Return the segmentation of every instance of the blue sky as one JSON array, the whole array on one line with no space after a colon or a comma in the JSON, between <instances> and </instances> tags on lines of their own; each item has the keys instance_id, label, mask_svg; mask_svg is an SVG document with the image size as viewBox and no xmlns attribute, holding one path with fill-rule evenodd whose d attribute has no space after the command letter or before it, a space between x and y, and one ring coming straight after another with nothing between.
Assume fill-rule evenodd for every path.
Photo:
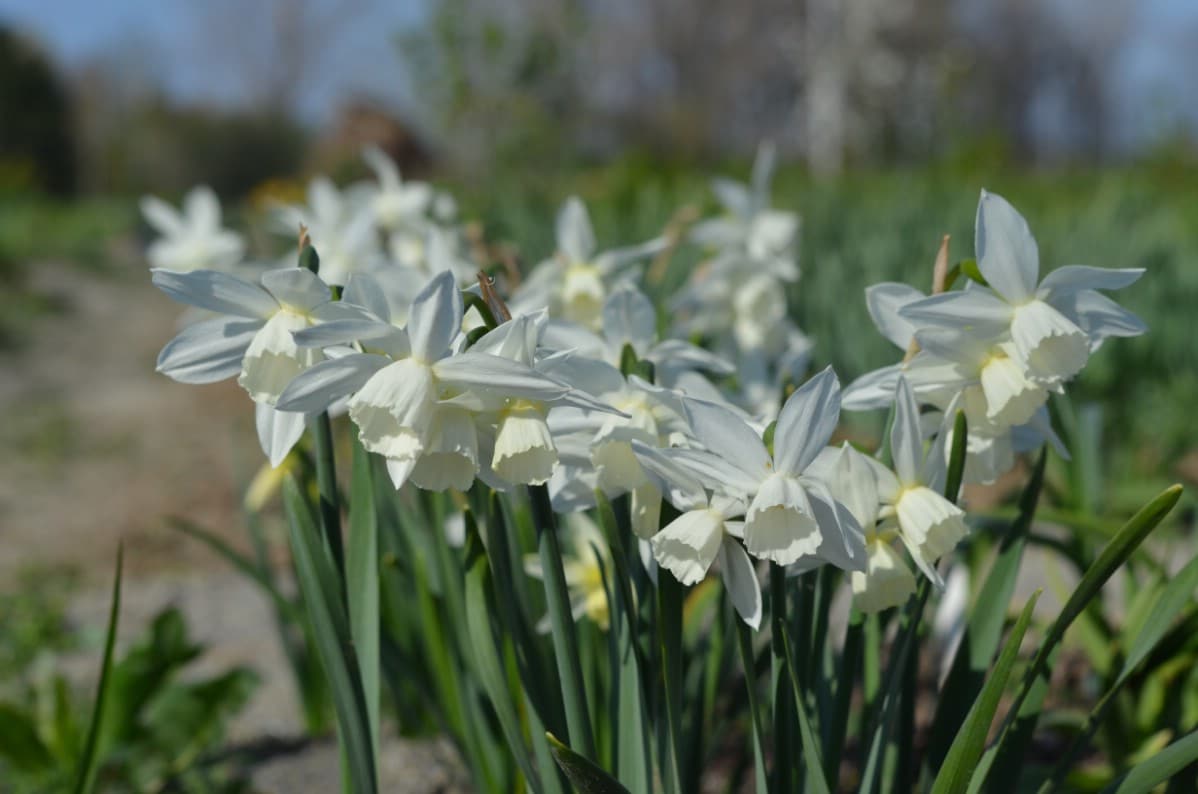
<instances>
[{"instance_id":1,"label":"blue sky","mask_svg":"<svg viewBox=\"0 0 1198 794\"><path fill-rule=\"evenodd\" d=\"M244 98L236 64L216 63L202 45L213 33L193 30L196 24L213 25L210 9L217 0L0 0L0 18L34 35L60 61L72 68L119 51L131 76L162 82L173 96L189 100L234 102ZM1198 124L1198 92L1192 84L1198 73L1198 58L1192 52L1198 42L1198 0L1045 0L1063 8L1068 18L1088 14L1096 2L1130 3L1135 15L1130 51L1116 65L1117 78L1113 88L1119 119L1117 135L1125 145L1177 123ZM338 48L326 54L306 84L301 110L309 120L320 122L334 114L338 98L361 93L401 108L405 100L404 72L394 41L399 30L419 25L434 0L316 0L334 9L356 9L339 23ZM233 12L255 7L254 0L224 0L223 6ZM230 30L235 30L239 20L229 20Z\"/></svg>"},{"instance_id":2,"label":"blue sky","mask_svg":"<svg viewBox=\"0 0 1198 794\"><path fill-rule=\"evenodd\" d=\"M238 11L255 7L255 0L227 0L221 4L208 0L0 0L0 19L30 34L69 68L77 68L97 58L119 57L127 69L149 70L145 80L161 81L172 95L186 100L235 102L243 98L234 64L215 64L203 44L213 38L213 28L193 29L196 25L227 26L235 34L238 20L212 21L212 6ZM317 0L315 7L356 9L356 13L343 15L338 22L337 50L327 53L306 84L302 110L307 118L321 122L335 111L337 98L362 92L391 103L403 104L403 68L394 42L397 32L418 24L427 10L425 0ZM113 56L124 50L128 55Z\"/></svg>"}]
</instances>

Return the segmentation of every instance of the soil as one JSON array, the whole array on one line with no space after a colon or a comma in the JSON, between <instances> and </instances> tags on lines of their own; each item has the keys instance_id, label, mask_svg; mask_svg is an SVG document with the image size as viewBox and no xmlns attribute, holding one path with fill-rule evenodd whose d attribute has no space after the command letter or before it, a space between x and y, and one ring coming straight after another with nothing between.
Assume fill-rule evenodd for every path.
<instances>
[{"instance_id":1,"label":"soil","mask_svg":"<svg viewBox=\"0 0 1198 794\"><path fill-rule=\"evenodd\" d=\"M336 791L339 776L336 746L306 739L286 662L275 637L270 608L259 591L209 550L168 527L168 518L177 515L211 530L238 548L248 547L239 504L241 488L264 461L253 434L252 403L234 382L199 387L178 384L154 371L157 352L175 333L181 309L153 287L142 264L130 264L97 274L54 262L32 267L30 288L57 310L38 318L11 349L0 352L0 409L7 418L0 431L0 582L14 582L18 571L68 569L78 574L79 589L68 612L71 622L85 632L103 632L118 544L124 544L125 580L120 637L122 644L143 631L159 610L172 604L184 611L192 636L208 649L195 666L196 675L247 665L258 671L262 682L249 706L231 727L229 741L234 747L266 747L252 777L257 791L296 794ZM408 794L466 790L452 750L444 741L412 741L388 738L381 758L383 790ZM95 649L61 660L69 675L82 683L95 678L99 652Z\"/></svg>"}]
</instances>

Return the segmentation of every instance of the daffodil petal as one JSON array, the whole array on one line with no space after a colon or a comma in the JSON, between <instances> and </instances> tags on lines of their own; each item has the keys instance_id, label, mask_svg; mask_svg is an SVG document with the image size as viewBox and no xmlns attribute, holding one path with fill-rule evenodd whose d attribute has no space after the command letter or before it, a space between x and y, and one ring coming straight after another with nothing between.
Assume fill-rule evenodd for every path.
<instances>
[{"instance_id":1,"label":"daffodil petal","mask_svg":"<svg viewBox=\"0 0 1198 794\"><path fill-rule=\"evenodd\" d=\"M261 283L279 303L302 309L310 309L331 299L331 293L328 287L316 274L305 268L289 267L268 271L262 274Z\"/></svg>"},{"instance_id":2,"label":"daffodil petal","mask_svg":"<svg viewBox=\"0 0 1198 794\"><path fill-rule=\"evenodd\" d=\"M462 296L456 285L453 274L443 270L431 280L414 300L410 311L407 329L413 355L430 363L436 361L446 355L454 338L460 333L463 313Z\"/></svg>"},{"instance_id":3,"label":"daffodil petal","mask_svg":"<svg viewBox=\"0 0 1198 794\"><path fill-rule=\"evenodd\" d=\"M262 321L230 317L222 317L192 324L186 327L163 348L159 355L156 367L158 371L181 383L198 384L211 383L235 376L241 371L242 360L249 345L262 325Z\"/></svg>"},{"instance_id":4,"label":"daffodil petal","mask_svg":"<svg viewBox=\"0 0 1198 794\"><path fill-rule=\"evenodd\" d=\"M983 190L978 205L975 229L975 246L979 270L992 288L1013 304L1021 302L1034 292L1038 280L1039 266L1038 248L1025 219L1001 196Z\"/></svg>"},{"instance_id":5,"label":"daffodil petal","mask_svg":"<svg viewBox=\"0 0 1198 794\"><path fill-rule=\"evenodd\" d=\"M320 362L294 378L283 391L275 405L284 410L314 413L325 410L335 401L359 390L374 373L391 363L386 357L369 354L353 354Z\"/></svg>"},{"instance_id":6,"label":"daffodil petal","mask_svg":"<svg viewBox=\"0 0 1198 794\"><path fill-rule=\"evenodd\" d=\"M263 288L227 274L210 270L196 270L184 273L154 268L152 275L153 284L178 302L219 313L254 319L267 319L279 309L279 303Z\"/></svg>"},{"instance_id":7,"label":"daffodil petal","mask_svg":"<svg viewBox=\"0 0 1198 794\"><path fill-rule=\"evenodd\" d=\"M800 474L828 443L839 419L840 403L840 385L834 371L829 367L812 378L788 398L779 416L774 437L774 459L776 471Z\"/></svg>"},{"instance_id":8,"label":"daffodil petal","mask_svg":"<svg viewBox=\"0 0 1198 794\"><path fill-rule=\"evenodd\" d=\"M265 403L255 403L256 426L261 448L268 458L272 467L278 467L304 432L305 414L281 411Z\"/></svg>"},{"instance_id":9,"label":"daffodil petal","mask_svg":"<svg viewBox=\"0 0 1198 794\"><path fill-rule=\"evenodd\" d=\"M725 588L734 607L744 622L756 631L760 626L763 608L761 588L752 562L745 550L735 539L725 536L721 543L718 560Z\"/></svg>"}]
</instances>

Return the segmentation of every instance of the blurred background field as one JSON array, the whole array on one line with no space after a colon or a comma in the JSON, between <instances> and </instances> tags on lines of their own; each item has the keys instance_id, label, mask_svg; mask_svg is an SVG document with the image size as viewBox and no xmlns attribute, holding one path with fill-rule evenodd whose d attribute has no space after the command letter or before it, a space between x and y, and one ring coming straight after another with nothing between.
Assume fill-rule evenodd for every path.
<instances>
[{"instance_id":1,"label":"blurred background field","mask_svg":"<svg viewBox=\"0 0 1198 794\"><path fill-rule=\"evenodd\" d=\"M1089 415L1105 451L1097 512L1114 521L1171 481L1198 485L1198 425L1192 413L1198 388L1198 218L1198 8L1186 0L1093 4L1080 0L874 0L846 5L830 0L554 2L549 0L270 0L259 3L0 1L0 405L9 417L0 431L0 564L11 620L0 621L0 700L41 652L95 651L96 626L56 596L41 600L31 580L88 599L109 574L118 537L127 541L134 578L185 577L218 568L217 558L165 528L167 515L186 515L243 543L240 493L259 463L247 433L251 412L233 384L191 390L153 374L154 355L174 327L175 309L150 287L143 252L150 235L136 204L148 192L176 202L192 184L211 184L259 257L288 250L261 230L270 201L300 199L310 176L326 172L343 183L367 175L358 153L367 143L382 146L408 176L439 182L457 198L465 218L529 265L552 253L554 211L570 193L586 200L605 246L638 241L661 231L685 206L712 212L711 176L745 177L758 142L774 140L783 161L774 183L774 204L801 213L801 280L789 298L798 323L815 341L814 365L834 364L844 381L894 360L894 350L872 330L862 289L882 279L925 285L941 234L951 234L953 259L972 256L974 207L981 187L1004 194L1030 220L1045 269L1065 264L1148 268L1148 276L1119 296L1150 325L1149 335L1106 345L1073 391L1074 406L1102 404ZM189 598L181 585L144 589L153 609ZM849 420L862 441L878 434L877 418ZM201 641L216 641L222 624L199 617ZM679 278L688 263L681 258L665 278Z\"/></svg>"}]
</instances>

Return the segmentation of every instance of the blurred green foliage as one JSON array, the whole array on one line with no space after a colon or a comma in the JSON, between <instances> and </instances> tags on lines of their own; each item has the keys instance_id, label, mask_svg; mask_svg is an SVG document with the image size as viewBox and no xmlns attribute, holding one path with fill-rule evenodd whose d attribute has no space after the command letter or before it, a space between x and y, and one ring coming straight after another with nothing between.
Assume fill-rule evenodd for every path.
<instances>
[{"instance_id":1,"label":"blurred green foliage","mask_svg":"<svg viewBox=\"0 0 1198 794\"><path fill-rule=\"evenodd\" d=\"M110 197L79 199L70 201L34 194L0 193L0 348L18 343L36 318L61 308L53 297L39 292L31 282L32 268L51 262L67 263L91 269L104 268L122 257L122 248L132 251L130 236L137 223L136 208L130 200Z\"/></svg>"},{"instance_id":2,"label":"blurred green foliage","mask_svg":"<svg viewBox=\"0 0 1198 794\"><path fill-rule=\"evenodd\" d=\"M182 614L172 607L160 612L144 635L129 648L111 670L109 702L100 731L102 754L98 785L105 792L185 792L189 794L228 794L249 790L239 770L216 750L222 745L228 720L244 706L257 684L257 676L246 668L236 668L205 678L185 671L204 649L190 640ZM18 794L71 791L86 733L89 702L78 697L64 676L55 671L48 644L38 648L39 664L31 666L27 655L12 659L26 669L16 670L17 686L11 693L0 686L0 791ZM62 620L62 603L29 603L42 588L25 588L18 597L25 624L36 617L40 641L55 637ZM14 631L7 621L0 625L0 647L27 647L27 631ZM0 669L0 685L12 671Z\"/></svg>"},{"instance_id":3,"label":"blurred green foliage","mask_svg":"<svg viewBox=\"0 0 1198 794\"><path fill-rule=\"evenodd\" d=\"M265 180L297 174L308 152L309 136L302 124L283 114L264 111L222 110L177 105L164 97L156 97L130 107L105 130L94 133L88 142L91 178L96 189L118 193L180 193L197 184L206 184L223 197L243 197Z\"/></svg>"},{"instance_id":4,"label":"blurred green foliage","mask_svg":"<svg viewBox=\"0 0 1198 794\"><path fill-rule=\"evenodd\" d=\"M0 593L0 698L7 696L6 687L26 673L41 654L63 652L75 647L77 637L70 631L65 618L66 601L73 590L75 576L70 570L37 568L24 570L18 574L11 590Z\"/></svg>"}]
</instances>

